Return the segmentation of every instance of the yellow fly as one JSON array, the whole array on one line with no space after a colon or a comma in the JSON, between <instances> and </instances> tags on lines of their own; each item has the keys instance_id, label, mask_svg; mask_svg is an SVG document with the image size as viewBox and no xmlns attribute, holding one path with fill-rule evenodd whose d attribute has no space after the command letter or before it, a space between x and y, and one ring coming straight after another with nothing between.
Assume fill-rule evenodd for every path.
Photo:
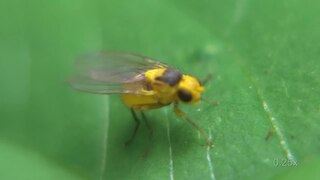
<instances>
[{"instance_id":1,"label":"yellow fly","mask_svg":"<svg viewBox=\"0 0 320 180\"><path fill-rule=\"evenodd\" d=\"M179 109L178 104L181 102L189 104L197 104L201 99L201 94L205 89L201 84L198 79L190 75L183 74L176 69L172 68L165 64L150 58L130 53L101 52L82 57L76 61L75 70L69 81L70 85L77 90L84 92L100 94L121 94L122 100L130 109L136 124L132 137L126 142L129 143L133 139L139 127L139 120L136 114L137 111L141 112L142 117L150 130L150 137L152 134L151 126L148 122L146 117L143 112L146 110L154 109L169 105L173 103L174 107L174 112L180 117L185 120L197 130L206 140L209 146L213 145L205 132L197 125L186 116L184 112Z\"/></svg>"}]
</instances>

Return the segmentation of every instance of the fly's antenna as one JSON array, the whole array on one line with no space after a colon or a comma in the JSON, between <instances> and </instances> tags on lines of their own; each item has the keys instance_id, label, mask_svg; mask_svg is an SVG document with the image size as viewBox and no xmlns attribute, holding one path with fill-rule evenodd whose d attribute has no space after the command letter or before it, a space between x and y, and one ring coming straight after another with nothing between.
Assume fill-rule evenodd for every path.
<instances>
[{"instance_id":1,"label":"fly's antenna","mask_svg":"<svg viewBox=\"0 0 320 180\"><path fill-rule=\"evenodd\" d=\"M200 84L203 85L204 85L209 81L212 79L213 75L212 73L209 73L204 79L200 80Z\"/></svg>"},{"instance_id":2,"label":"fly's antenna","mask_svg":"<svg viewBox=\"0 0 320 180\"><path fill-rule=\"evenodd\" d=\"M218 101L210 101L206 99L205 99L202 97L201 96L201 101L205 102L210 105L212 106L216 106L220 104L220 102Z\"/></svg>"}]
</instances>

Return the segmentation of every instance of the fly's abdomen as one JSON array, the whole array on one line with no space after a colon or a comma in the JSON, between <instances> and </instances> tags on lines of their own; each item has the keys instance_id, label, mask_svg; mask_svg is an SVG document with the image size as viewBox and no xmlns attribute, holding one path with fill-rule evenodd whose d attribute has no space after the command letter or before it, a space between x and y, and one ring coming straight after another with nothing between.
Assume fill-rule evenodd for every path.
<instances>
[{"instance_id":1,"label":"fly's abdomen","mask_svg":"<svg viewBox=\"0 0 320 180\"><path fill-rule=\"evenodd\" d=\"M123 94L122 97L122 99L125 105L136 110L145 110L159 108L165 105L161 104L156 97L157 96L151 95L147 96L141 95L127 94Z\"/></svg>"}]
</instances>

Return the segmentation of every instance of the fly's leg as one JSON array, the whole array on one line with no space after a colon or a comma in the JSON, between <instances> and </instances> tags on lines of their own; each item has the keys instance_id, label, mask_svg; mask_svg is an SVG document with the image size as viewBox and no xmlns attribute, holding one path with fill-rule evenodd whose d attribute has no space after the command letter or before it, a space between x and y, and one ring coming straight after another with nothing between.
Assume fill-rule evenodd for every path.
<instances>
[{"instance_id":1,"label":"fly's leg","mask_svg":"<svg viewBox=\"0 0 320 180\"><path fill-rule=\"evenodd\" d=\"M143 112L141 110L141 115L149 131L149 139L151 140L153 134L153 130L152 126L149 122L147 118Z\"/></svg>"},{"instance_id":2,"label":"fly's leg","mask_svg":"<svg viewBox=\"0 0 320 180\"><path fill-rule=\"evenodd\" d=\"M134 138L135 137L140 125L140 123L139 119L138 119L136 114L134 110L131 108L131 110L130 108L133 119L135 122L136 123L134 129L132 136L131 135L130 139L128 139L125 143L126 146L132 142Z\"/></svg>"},{"instance_id":3,"label":"fly's leg","mask_svg":"<svg viewBox=\"0 0 320 180\"><path fill-rule=\"evenodd\" d=\"M184 112L180 110L177 103L175 103L174 106L174 112L181 118L185 120L203 136L207 142L207 143L209 147L213 147L214 146L213 144L206 133L205 134L204 130L199 127L199 126L186 116Z\"/></svg>"},{"instance_id":4,"label":"fly's leg","mask_svg":"<svg viewBox=\"0 0 320 180\"><path fill-rule=\"evenodd\" d=\"M150 143L150 141L151 143L153 133L153 129L147 118L143 112L141 110L141 114L142 118L144 121L149 131L149 143ZM149 144L149 146L146 147L144 151L143 157L147 158L146 157L148 156L150 145L151 144Z\"/></svg>"}]
</instances>

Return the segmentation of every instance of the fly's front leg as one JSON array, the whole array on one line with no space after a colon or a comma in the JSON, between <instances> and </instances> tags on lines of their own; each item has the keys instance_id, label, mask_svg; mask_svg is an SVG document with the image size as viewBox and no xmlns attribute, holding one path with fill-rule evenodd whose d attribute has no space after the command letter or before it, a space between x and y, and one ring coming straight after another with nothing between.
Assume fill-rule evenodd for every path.
<instances>
[{"instance_id":1,"label":"fly's front leg","mask_svg":"<svg viewBox=\"0 0 320 180\"><path fill-rule=\"evenodd\" d=\"M136 114L133 108L129 109L131 110L131 112L133 119L135 122L136 123L134 129L132 136L131 135L130 139L128 139L125 143L126 146L132 142L139 128L140 124L140 123L139 119L138 119Z\"/></svg>"},{"instance_id":2,"label":"fly's front leg","mask_svg":"<svg viewBox=\"0 0 320 180\"><path fill-rule=\"evenodd\" d=\"M204 130L199 127L199 126L186 116L184 112L180 110L177 103L175 103L174 106L174 112L181 118L185 120L201 134L206 140L209 147L213 147L214 146L213 144L206 133L205 134Z\"/></svg>"}]
</instances>

